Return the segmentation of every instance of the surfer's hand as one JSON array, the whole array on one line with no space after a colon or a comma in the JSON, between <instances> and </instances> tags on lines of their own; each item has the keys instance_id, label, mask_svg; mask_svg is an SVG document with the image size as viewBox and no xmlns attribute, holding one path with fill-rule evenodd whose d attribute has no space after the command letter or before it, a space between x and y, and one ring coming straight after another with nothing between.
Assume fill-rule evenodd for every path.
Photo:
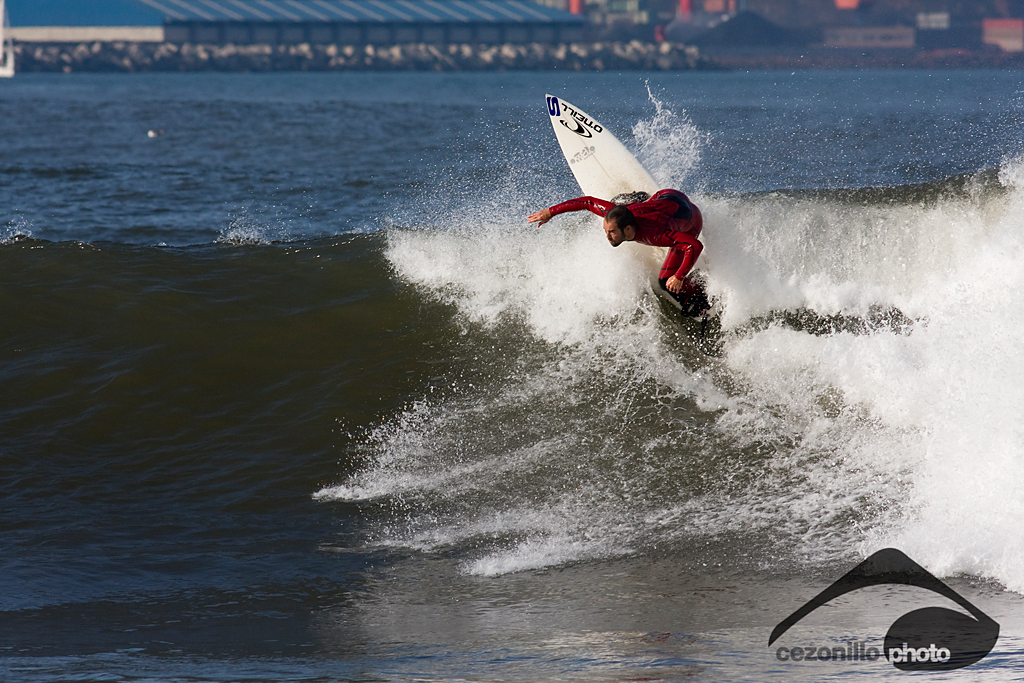
<instances>
[{"instance_id":1,"label":"surfer's hand","mask_svg":"<svg viewBox=\"0 0 1024 683\"><path fill-rule=\"evenodd\" d=\"M537 223L538 227L549 221L553 217L549 209L546 208L534 213L527 217L528 222L533 223Z\"/></svg>"},{"instance_id":2,"label":"surfer's hand","mask_svg":"<svg viewBox=\"0 0 1024 683\"><path fill-rule=\"evenodd\" d=\"M668 291L677 294L682 292L684 288L684 281L675 277L676 276L670 276L666 282L665 286Z\"/></svg>"}]
</instances>

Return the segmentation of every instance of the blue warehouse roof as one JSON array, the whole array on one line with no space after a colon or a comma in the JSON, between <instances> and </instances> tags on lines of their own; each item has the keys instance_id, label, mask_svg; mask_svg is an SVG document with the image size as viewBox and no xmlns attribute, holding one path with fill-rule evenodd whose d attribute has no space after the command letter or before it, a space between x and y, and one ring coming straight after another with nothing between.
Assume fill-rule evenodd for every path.
<instances>
[{"instance_id":1,"label":"blue warehouse roof","mask_svg":"<svg viewBox=\"0 0 1024 683\"><path fill-rule=\"evenodd\" d=\"M7 0L6 4L13 26L158 26L165 21L180 22L207 21L377 23L457 24L462 23L518 23L576 25L583 23L584 18L525 0L87 0Z\"/></svg>"},{"instance_id":2,"label":"blue warehouse roof","mask_svg":"<svg viewBox=\"0 0 1024 683\"><path fill-rule=\"evenodd\" d=\"M136 0L173 21L228 21L367 22L395 23L402 22L433 23L551 22L564 23L583 23L584 18L524 0L359 0L212 0Z\"/></svg>"},{"instance_id":3,"label":"blue warehouse roof","mask_svg":"<svg viewBox=\"0 0 1024 683\"><path fill-rule=\"evenodd\" d=\"M160 26L163 20L161 13L134 0L6 0L6 8L9 14L11 25L16 27L25 26Z\"/></svg>"}]
</instances>

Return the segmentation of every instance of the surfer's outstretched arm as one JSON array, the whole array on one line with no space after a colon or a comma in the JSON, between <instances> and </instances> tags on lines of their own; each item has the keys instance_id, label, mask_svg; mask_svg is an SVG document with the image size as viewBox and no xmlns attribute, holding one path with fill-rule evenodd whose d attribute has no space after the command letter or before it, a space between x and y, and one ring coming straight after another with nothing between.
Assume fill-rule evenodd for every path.
<instances>
[{"instance_id":1,"label":"surfer's outstretched arm","mask_svg":"<svg viewBox=\"0 0 1024 683\"><path fill-rule=\"evenodd\" d=\"M616 206L614 203L594 197L589 196L585 196L563 202L554 206L549 209L551 215L558 215L562 213L586 210L591 212L599 216L604 217L608 211Z\"/></svg>"},{"instance_id":2,"label":"surfer's outstretched arm","mask_svg":"<svg viewBox=\"0 0 1024 683\"><path fill-rule=\"evenodd\" d=\"M527 217L528 222L535 222L539 225L543 225L554 216L562 213L585 210L589 211L599 216L603 217L615 204L595 197L585 196L579 198L563 202L547 209L543 209Z\"/></svg>"}]
</instances>

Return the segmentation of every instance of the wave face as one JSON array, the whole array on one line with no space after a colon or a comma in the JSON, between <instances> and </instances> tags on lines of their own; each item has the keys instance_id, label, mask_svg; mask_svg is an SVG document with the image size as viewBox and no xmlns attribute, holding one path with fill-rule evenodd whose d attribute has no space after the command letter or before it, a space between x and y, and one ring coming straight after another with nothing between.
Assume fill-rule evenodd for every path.
<instances>
[{"instance_id":1,"label":"wave face","mask_svg":"<svg viewBox=\"0 0 1024 683\"><path fill-rule=\"evenodd\" d=\"M467 573L489 575L615 556L668 553L696 569L709 563L785 573L795 564L810 567L896 545L939 574L967 573L994 578L1015 590L1024 590L1024 550L1016 530L1024 519L1016 493L1024 473L1021 455L1024 402L1017 337L1024 329L1019 305L1024 224L1024 158L1004 157L992 167L915 182L724 189L709 179L707 157L722 150L722 136L695 124L700 108L671 107L653 94L646 114L633 124L632 145L661 181L690 192L704 212L706 249L700 265L722 307L712 347L699 343L697 326L679 322L649 291L650 257L640 248L608 249L592 216L562 216L538 231L524 226L519 214L551 190L520 172L498 192L444 199L446 220L389 228L386 257L401 282L450 309L462 332L449 343L460 369L436 380L408 408L365 433L366 469L316 495L386 508L388 521L371 534L373 544L455 554ZM926 116L871 144L858 137L862 181L881 179L873 163L904 133L916 134L935 118ZM823 161L807 149L800 178L808 180Z\"/></svg>"},{"instance_id":2,"label":"wave face","mask_svg":"<svg viewBox=\"0 0 1024 683\"><path fill-rule=\"evenodd\" d=\"M145 648L163 679L238 680L240 657L312 658L308 678L390 676L398 659L422 679L420 651L401 647L399 602L423 611L405 630L431 637L438 601L536 638L538 619L569 631L743 631L736 652L763 652L747 601L734 600L711 621L678 618L619 622L621 603L603 617L624 580L649 606L663 603L659 586L723 588L738 574L755 595L774 582L782 614L794 594L862 555L892 544L939 576L967 572L1024 592L1024 550L1019 539L1024 417L1020 355L1024 196L1024 125L1017 72L883 73L781 74L588 74L25 75L2 85L0 154L0 499L7 501L0 536L0 573L11 587L0 596L0 640L29 662L42 642L56 658ZM707 218L700 267L720 308L705 335L651 292L652 249L608 246L592 215L563 215L538 230L524 216L578 193L549 127L543 93L559 93L595 115L637 153L660 181L690 193ZM164 653L210 654L214 672L164 667ZM504 652L510 641L501 633L464 647L469 652ZM523 621L517 606L558 593L549 610ZM466 659L436 657L463 678ZM355 667L336 676L327 659ZM85 669L107 672L102 656Z\"/></svg>"}]
</instances>

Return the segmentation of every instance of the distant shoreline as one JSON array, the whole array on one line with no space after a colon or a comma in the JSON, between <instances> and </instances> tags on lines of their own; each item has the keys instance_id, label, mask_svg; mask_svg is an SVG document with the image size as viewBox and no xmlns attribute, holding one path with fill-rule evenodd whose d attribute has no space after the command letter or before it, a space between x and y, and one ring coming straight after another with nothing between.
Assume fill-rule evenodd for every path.
<instances>
[{"instance_id":1,"label":"distant shoreline","mask_svg":"<svg viewBox=\"0 0 1024 683\"><path fill-rule=\"evenodd\" d=\"M780 70L873 68L888 69L985 68L1024 69L1024 53L1006 53L995 50L880 50L868 51L810 48L800 51L771 52L767 50L702 53L697 47L676 43L594 42L553 45L535 44L519 45L436 45L419 43L388 46L288 45L229 45L225 46L118 41L78 43L16 43L15 50L18 72L189 72L210 71L233 72L315 71L492 71L515 70L601 71L645 70L662 71L717 70Z\"/></svg>"},{"instance_id":2,"label":"distant shoreline","mask_svg":"<svg viewBox=\"0 0 1024 683\"><path fill-rule=\"evenodd\" d=\"M472 45L466 44L438 45L419 43L388 46L290 45L206 45L136 42L50 43L20 43L15 46L17 70L24 72L131 72L156 71L186 72L201 71L251 72L292 71L464 71L543 70L595 71L612 70L688 70L717 68L693 47L671 43L653 44L635 41L628 43L605 43Z\"/></svg>"},{"instance_id":3,"label":"distant shoreline","mask_svg":"<svg viewBox=\"0 0 1024 683\"><path fill-rule=\"evenodd\" d=\"M825 70L848 69L1000 69L1013 70L1024 69L1024 53L1006 53L996 50L943 49L937 50L877 50L865 51L820 48L811 48L800 54L713 54L704 56L718 68L726 70L802 70L806 69Z\"/></svg>"}]
</instances>

